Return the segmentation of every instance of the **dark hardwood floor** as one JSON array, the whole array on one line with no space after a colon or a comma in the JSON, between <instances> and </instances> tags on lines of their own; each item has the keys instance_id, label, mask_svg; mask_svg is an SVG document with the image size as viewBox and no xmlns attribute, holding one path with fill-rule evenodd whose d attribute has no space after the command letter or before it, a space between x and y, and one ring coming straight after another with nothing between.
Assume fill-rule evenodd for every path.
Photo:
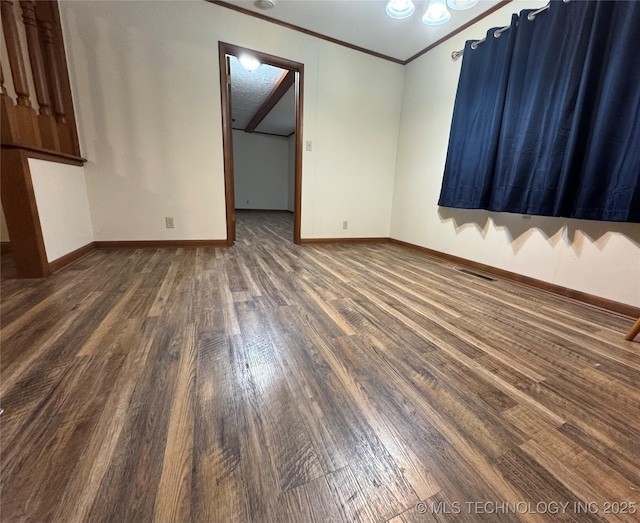
<instances>
[{"instance_id":1,"label":"dark hardwood floor","mask_svg":"<svg viewBox=\"0 0 640 523\"><path fill-rule=\"evenodd\" d=\"M291 241L291 216L281 213L238 213L238 243L232 248L98 250L47 280L15 280L7 257L2 262L1 454L2 460L0 515L3 522L345 522L640 522L640 441L640 343L623 341L632 319L507 281L483 279L413 251L391 244L295 246Z\"/></svg>"}]
</instances>

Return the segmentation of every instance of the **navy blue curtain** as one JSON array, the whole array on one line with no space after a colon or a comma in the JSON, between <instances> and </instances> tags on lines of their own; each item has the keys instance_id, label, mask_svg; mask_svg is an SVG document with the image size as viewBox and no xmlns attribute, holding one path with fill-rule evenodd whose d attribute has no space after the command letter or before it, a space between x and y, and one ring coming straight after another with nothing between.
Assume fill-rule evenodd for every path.
<instances>
[{"instance_id":1,"label":"navy blue curtain","mask_svg":"<svg viewBox=\"0 0 640 523\"><path fill-rule=\"evenodd\" d=\"M494 35L497 28L490 29L487 33L485 41L472 50L473 40L467 41L464 50L463 66L460 76L454 109L443 184L439 202L440 206L466 208L486 208L489 203L504 109L505 97L514 44L518 16L513 14L510 29L501 33L497 39Z\"/></svg>"},{"instance_id":2,"label":"navy blue curtain","mask_svg":"<svg viewBox=\"0 0 640 523\"><path fill-rule=\"evenodd\" d=\"M482 176L483 181L491 180L483 189L489 198L476 207L497 211L603 220L640 222L640 51L640 2L612 1L574 1L568 2L553 1L548 9L529 20L529 9L520 13L507 80L496 153L491 165L484 164L493 174ZM456 168L457 184L466 187L476 187L478 170ZM474 147L461 148L452 135L447 158L447 168L450 156L477 157ZM442 205L469 208L466 202L441 196ZM442 195L450 184L446 167ZM466 166L465 162L452 159L451 165ZM495 126L491 120L486 128L493 133Z\"/></svg>"},{"instance_id":3,"label":"navy blue curtain","mask_svg":"<svg viewBox=\"0 0 640 523\"><path fill-rule=\"evenodd\" d=\"M571 168L567 173L565 186L560 191L567 196L560 209L567 215L591 219L640 222L640 2L634 1L617 2L598 2L594 18L594 27L583 75L583 87L576 112L576 139L572 145L568 162Z\"/></svg>"}]
</instances>

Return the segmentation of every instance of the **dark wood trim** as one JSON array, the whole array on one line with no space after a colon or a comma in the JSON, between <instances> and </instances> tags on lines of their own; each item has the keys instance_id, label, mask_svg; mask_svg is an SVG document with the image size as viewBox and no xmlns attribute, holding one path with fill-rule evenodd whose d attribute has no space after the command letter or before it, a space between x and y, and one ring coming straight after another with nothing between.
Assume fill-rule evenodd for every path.
<instances>
[{"instance_id":1,"label":"dark wood trim","mask_svg":"<svg viewBox=\"0 0 640 523\"><path fill-rule=\"evenodd\" d=\"M11 242L9 241L3 241L1 242L0 243L0 253L10 253L12 250Z\"/></svg>"},{"instance_id":2,"label":"dark wood trim","mask_svg":"<svg viewBox=\"0 0 640 523\"><path fill-rule=\"evenodd\" d=\"M295 153L294 186L294 244L301 245L301 227L302 205L302 187L303 143L302 139L303 131L304 70L304 65L300 64L299 68L295 74L295 79L296 127Z\"/></svg>"},{"instance_id":3,"label":"dark wood trim","mask_svg":"<svg viewBox=\"0 0 640 523\"><path fill-rule=\"evenodd\" d=\"M4 143L0 146L4 149L17 149L25 151L29 158L33 158L45 160L53 162L62 163L77 166L83 166L87 161L87 159L81 157L60 152L38 147L20 144L10 143Z\"/></svg>"},{"instance_id":4,"label":"dark wood trim","mask_svg":"<svg viewBox=\"0 0 640 523\"><path fill-rule=\"evenodd\" d=\"M244 130L248 133L252 133L268 114L289 90L294 85L294 80L295 72L286 70L274 86L269 94Z\"/></svg>"},{"instance_id":5,"label":"dark wood trim","mask_svg":"<svg viewBox=\"0 0 640 523\"><path fill-rule=\"evenodd\" d=\"M279 20L224 1L216 0L206 0L207 2L242 13L243 14L250 16L308 35L360 52L388 61L403 65L403 60L399 59L355 45L343 41L338 39Z\"/></svg>"},{"instance_id":6,"label":"dark wood trim","mask_svg":"<svg viewBox=\"0 0 640 523\"><path fill-rule=\"evenodd\" d=\"M0 4L2 26L11 76L16 96L16 105L8 104L6 108L15 115L16 133L15 138L25 143L41 146L42 140L37 115L30 97L30 86L28 81L27 70L28 63L25 59L22 46L21 31L18 24L17 12L13 8L14 4L13 0L3 0ZM26 32L26 27L21 23L21 29ZM24 17L20 17L20 21L24 22ZM30 43L34 41L29 39Z\"/></svg>"},{"instance_id":7,"label":"dark wood trim","mask_svg":"<svg viewBox=\"0 0 640 523\"><path fill-rule=\"evenodd\" d=\"M489 15L513 1L514 0L503 0L493 6L463 25L438 40L424 49L402 62L402 65L406 65L423 55L429 51L453 37Z\"/></svg>"},{"instance_id":8,"label":"dark wood trim","mask_svg":"<svg viewBox=\"0 0 640 523\"><path fill-rule=\"evenodd\" d=\"M288 209L253 209L238 208L234 209L237 211L248 212L260 212L279 213L293 213L293 211L289 211Z\"/></svg>"},{"instance_id":9,"label":"dark wood trim","mask_svg":"<svg viewBox=\"0 0 640 523\"><path fill-rule=\"evenodd\" d=\"M9 234L12 240L12 248L18 276L22 278L39 278L51 275L51 269L46 254L37 205L33 188L28 159L32 158L82 167L87 160L76 156L28 145L9 143L1 145L2 155L2 195Z\"/></svg>"},{"instance_id":10,"label":"dark wood trim","mask_svg":"<svg viewBox=\"0 0 640 523\"><path fill-rule=\"evenodd\" d=\"M387 243L391 240L387 237L355 237L351 238L305 238L301 239L301 244L305 245L322 244L351 243Z\"/></svg>"},{"instance_id":11,"label":"dark wood trim","mask_svg":"<svg viewBox=\"0 0 640 523\"><path fill-rule=\"evenodd\" d=\"M185 248L208 247L224 247L228 246L226 240L217 239L219 240L211 239L213 240L144 240L122 241L94 241L95 248L102 249L131 248Z\"/></svg>"},{"instance_id":12,"label":"dark wood trim","mask_svg":"<svg viewBox=\"0 0 640 523\"><path fill-rule=\"evenodd\" d=\"M74 107L69 73L63 35L58 1L49 2L52 16L54 20L53 27L58 44L57 46L58 54L58 65L60 68L60 78L66 112L65 118L69 131L71 142L71 147L76 157L80 157L81 155L77 126ZM37 2L37 4L45 4L45 2Z\"/></svg>"},{"instance_id":13,"label":"dark wood trim","mask_svg":"<svg viewBox=\"0 0 640 523\"><path fill-rule=\"evenodd\" d=\"M220 41L218 45L219 55L219 67L221 99L222 130L223 138L224 183L225 187L226 237L227 246L232 246L235 241L235 207L234 184L233 145L233 131L232 126L233 122L231 112L231 83L230 68L227 55L232 54L230 46Z\"/></svg>"},{"instance_id":14,"label":"dark wood trim","mask_svg":"<svg viewBox=\"0 0 640 523\"><path fill-rule=\"evenodd\" d=\"M16 266L17 273L20 278L42 278L50 274L32 181L28 163L28 155L26 151L16 148L3 148L1 158L0 192L8 230L12 245L12 251Z\"/></svg>"},{"instance_id":15,"label":"dark wood trim","mask_svg":"<svg viewBox=\"0 0 640 523\"><path fill-rule=\"evenodd\" d=\"M235 211L232 125L230 91L230 77L227 71L227 55L239 56L244 53L250 53L263 63L291 71L294 75L296 114L295 176L294 187L295 192L294 205L294 243L300 244L302 205L302 160L303 148L302 141L303 119L304 75L304 64L258 51L219 41L219 50L220 83L223 137L223 147L225 190L225 201L227 225L227 245L232 246L235 240Z\"/></svg>"},{"instance_id":16,"label":"dark wood trim","mask_svg":"<svg viewBox=\"0 0 640 523\"><path fill-rule=\"evenodd\" d=\"M226 240L147 240L145 241L94 241L59 258L49 263L49 268L52 273L58 272L97 249L140 248L186 248L209 247L227 247ZM2 242L2 244L9 243L10 242Z\"/></svg>"},{"instance_id":17,"label":"dark wood trim","mask_svg":"<svg viewBox=\"0 0 640 523\"><path fill-rule=\"evenodd\" d=\"M287 138L296 133L295 132L295 131L291 133L288 135L284 135L259 131L252 131L251 134L254 134L263 135L276 137ZM236 130L244 132L248 132L244 130L246 129L239 128L235 128L235 127L231 130Z\"/></svg>"},{"instance_id":18,"label":"dark wood trim","mask_svg":"<svg viewBox=\"0 0 640 523\"><path fill-rule=\"evenodd\" d=\"M284 58L279 57L253 49L240 46L225 42L219 41L219 46L223 45L226 54L235 56L237 57L243 54L250 54L258 59L261 63L274 66L282 69L286 69L294 71L299 70L302 64L298 62Z\"/></svg>"},{"instance_id":19,"label":"dark wood trim","mask_svg":"<svg viewBox=\"0 0 640 523\"><path fill-rule=\"evenodd\" d=\"M221 6L241 13L250 16L290 29L351 49L385 60L402 65L406 65L413 61L432 49L448 40L489 15L513 1L514 0L503 0L493 6L453 31L449 33L424 49L405 60L396 58L380 53L310 30L268 16L227 2L222 0L206 0L207 2Z\"/></svg>"},{"instance_id":20,"label":"dark wood trim","mask_svg":"<svg viewBox=\"0 0 640 523\"><path fill-rule=\"evenodd\" d=\"M12 8L13 2L2 2L4 30L12 79L16 94L16 106L3 98L3 111L10 120L9 125L3 125L3 143L17 143L50 151L61 151L70 156L79 157L80 153L75 116L58 4L57 0L39 1L20 1L22 20ZM26 79L26 67L31 64L31 73L39 115L34 109ZM16 38L18 31L26 34L27 53L29 60L25 62L21 39Z\"/></svg>"},{"instance_id":21,"label":"dark wood trim","mask_svg":"<svg viewBox=\"0 0 640 523\"><path fill-rule=\"evenodd\" d=\"M410 243L391 238L390 242L425 254L432 257L451 262L478 270L506 279L514 281L569 298L621 314L633 317L640 317L640 308L593 295L544 281L477 262Z\"/></svg>"},{"instance_id":22,"label":"dark wood trim","mask_svg":"<svg viewBox=\"0 0 640 523\"><path fill-rule=\"evenodd\" d=\"M91 242L53 261L49 262L49 268L52 273L58 272L73 263L74 263L87 255L96 249L95 242Z\"/></svg>"}]
</instances>

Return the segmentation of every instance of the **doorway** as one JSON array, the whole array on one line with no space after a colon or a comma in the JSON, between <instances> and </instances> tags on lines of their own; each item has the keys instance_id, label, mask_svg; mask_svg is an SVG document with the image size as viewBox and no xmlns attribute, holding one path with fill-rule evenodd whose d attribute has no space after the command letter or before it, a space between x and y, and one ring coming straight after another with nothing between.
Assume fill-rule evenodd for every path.
<instances>
[{"instance_id":1,"label":"doorway","mask_svg":"<svg viewBox=\"0 0 640 523\"><path fill-rule=\"evenodd\" d=\"M219 41L220 86L221 91L224 167L227 245L232 246L236 238L233 145L233 126L231 106L231 76L230 63L231 57L249 56L257 60L262 64L270 65L288 71L293 77L293 84L295 103L294 199L293 206L293 241L297 244L301 243L300 233L301 227L301 193L302 171L302 117L304 68L303 64L257 51Z\"/></svg>"}]
</instances>

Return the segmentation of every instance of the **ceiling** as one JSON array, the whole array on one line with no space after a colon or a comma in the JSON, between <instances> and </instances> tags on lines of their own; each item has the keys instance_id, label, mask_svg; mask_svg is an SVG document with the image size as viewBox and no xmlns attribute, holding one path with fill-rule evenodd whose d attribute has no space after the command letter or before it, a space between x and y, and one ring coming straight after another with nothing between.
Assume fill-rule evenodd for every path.
<instances>
[{"instance_id":1,"label":"ceiling","mask_svg":"<svg viewBox=\"0 0 640 523\"><path fill-rule=\"evenodd\" d=\"M230 58L231 80L231 105L232 125L234 129L244 130L265 101L286 70L265 64L260 65L255 71L250 72L243 67L234 55ZM295 107L294 88L291 87L255 129L255 132L287 136L295 132Z\"/></svg>"},{"instance_id":2,"label":"ceiling","mask_svg":"<svg viewBox=\"0 0 640 523\"><path fill-rule=\"evenodd\" d=\"M259 132L287 136L295 132L295 88L292 86L258 126L255 132Z\"/></svg>"},{"instance_id":3,"label":"ceiling","mask_svg":"<svg viewBox=\"0 0 640 523\"><path fill-rule=\"evenodd\" d=\"M277 0L274 8L265 10L258 7L258 2L254 0L214 1L220 5L240 11L248 15L267 19L327 39L400 63L406 63L430 47L456 33L474 21L484 16L509 0L480 0L473 8L463 11L450 10L452 19L439 27L430 27L423 24L421 18L427 7L428 0L413 0L416 7L414 14L406 20L395 20L386 15L385 8L387 0ZM231 58L232 113L233 128L244 130L265 101L286 70L263 64L255 71L249 72L241 65L236 57ZM255 132L287 136L295 132L295 107L294 90L292 86L256 128Z\"/></svg>"},{"instance_id":4,"label":"ceiling","mask_svg":"<svg viewBox=\"0 0 640 523\"><path fill-rule=\"evenodd\" d=\"M416 10L410 18L402 20L394 20L385 13L386 0L273 0L277 3L273 9L260 9L254 0L229 0L224 2L215 2L221 5L239 8L262 17L267 17L348 44L402 63L407 61L422 51L459 30L473 20L496 8L504 0L480 0L476 6L464 11L457 11L450 9L451 19L445 24L435 27L430 27L423 24L421 18L427 8L427 0L414 0Z\"/></svg>"}]
</instances>

